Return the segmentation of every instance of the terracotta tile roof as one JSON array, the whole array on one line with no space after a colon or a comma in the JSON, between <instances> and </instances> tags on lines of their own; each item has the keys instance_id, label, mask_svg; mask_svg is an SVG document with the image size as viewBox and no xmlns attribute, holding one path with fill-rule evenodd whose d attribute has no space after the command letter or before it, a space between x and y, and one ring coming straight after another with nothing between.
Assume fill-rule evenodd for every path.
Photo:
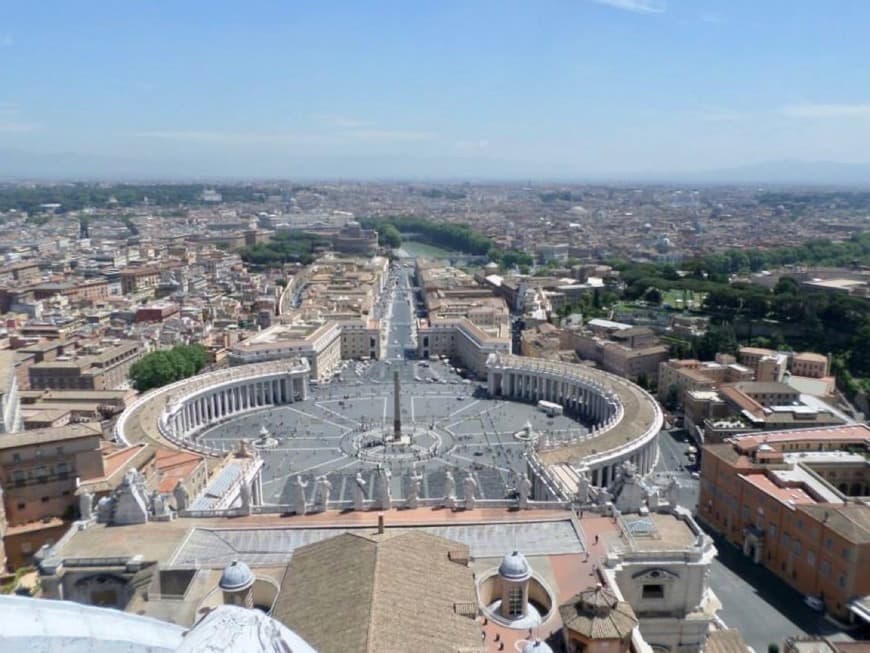
<instances>
[{"instance_id":1,"label":"terracotta tile roof","mask_svg":"<svg viewBox=\"0 0 870 653\"><path fill-rule=\"evenodd\" d=\"M735 438L735 444L740 451L747 452L755 450L762 444L768 444L778 449L780 444L813 441L842 442L840 443L851 442L859 443L870 440L870 427L864 424L854 424L842 426L813 429L797 429L767 432Z\"/></svg>"},{"instance_id":2,"label":"terracotta tile roof","mask_svg":"<svg viewBox=\"0 0 870 653\"><path fill-rule=\"evenodd\" d=\"M624 601L619 601L610 589L599 586L585 590L577 594L559 608L560 614L565 627L590 639L622 639L629 636L638 621L630 605Z\"/></svg>"},{"instance_id":3,"label":"terracotta tile roof","mask_svg":"<svg viewBox=\"0 0 870 653\"><path fill-rule=\"evenodd\" d=\"M295 550L273 609L273 616L296 632L322 653L385 652L446 653L481 649L481 631L475 620L456 613L454 604L477 606L472 570L447 558L451 551L463 550L467 557L467 546L419 531L392 535L388 533L370 536L348 533Z\"/></svg>"},{"instance_id":4,"label":"terracotta tile roof","mask_svg":"<svg viewBox=\"0 0 870 653\"><path fill-rule=\"evenodd\" d=\"M840 506L827 504L800 506L799 510L810 515L818 522L824 522L826 526L850 542L866 544L870 542L870 506L856 503Z\"/></svg>"},{"instance_id":5,"label":"terracotta tile roof","mask_svg":"<svg viewBox=\"0 0 870 653\"><path fill-rule=\"evenodd\" d=\"M708 635L703 651L703 653L745 653L749 650L747 645L739 631L732 629L727 629L723 630L715 630Z\"/></svg>"},{"instance_id":6,"label":"terracotta tile roof","mask_svg":"<svg viewBox=\"0 0 870 653\"><path fill-rule=\"evenodd\" d=\"M763 474L751 474L747 475L740 475L740 478L754 486L770 497L775 499L782 503L801 504L815 504L816 500L803 489L798 487L781 486L776 484L767 476Z\"/></svg>"},{"instance_id":7,"label":"terracotta tile roof","mask_svg":"<svg viewBox=\"0 0 870 653\"><path fill-rule=\"evenodd\" d=\"M159 449L155 457L155 467L159 477L158 490L162 493L171 493L179 481L188 477L203 461L203 456L191 452Z\"/></svg>"}]
</instances>

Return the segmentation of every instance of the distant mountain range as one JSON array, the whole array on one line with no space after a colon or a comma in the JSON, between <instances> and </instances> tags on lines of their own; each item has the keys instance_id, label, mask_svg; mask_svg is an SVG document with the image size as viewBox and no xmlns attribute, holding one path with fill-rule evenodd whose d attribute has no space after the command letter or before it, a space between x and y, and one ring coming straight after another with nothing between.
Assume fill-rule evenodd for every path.
<instances>
[{"instance_id":1,"label":"distant mountain range","mask_svg":"<svg viewBox=\"0 0 870 653\"><path fill-rule=\"evenodd\" d=\"M821 161L813 162L791 160L766 162L738 167L704 171L675 175L670 179L702 183L781 184L786 185L833 185L870 187L870 163L848 163Z\"/></svg>"},{"instance_id":2,"label":"distant mountain range","mask_svg":"<svg viewBox=\"0 0 870 653\"><path fill-rule=\"evenodd\" d=\"M794 160L772 161L731 168L677 172L651 171L628 173L595 172L567 174L561 166L553 166L554 173L548 174L548 166L539 162L525 166L522 162L481 159L392 159L387 157L357 158L293 158L285 162L267 161L236 161L239 170L224 170L219 167L222 162L212 162L201 165L194 161L168 160L139 160L130 158L87 155L67 152L47 154L0 148L0 180L123 180L138 179L181 180L231 178L326 178L362 179L369 178L443 181L482 180L551 180L565 183L576 182L781 185L870 187L870 163L812 162ZM426 175L425 169L452 170L450 174ZM374 171L367 174L353 174L358 170Z\"/></svg>"}]
</instances>

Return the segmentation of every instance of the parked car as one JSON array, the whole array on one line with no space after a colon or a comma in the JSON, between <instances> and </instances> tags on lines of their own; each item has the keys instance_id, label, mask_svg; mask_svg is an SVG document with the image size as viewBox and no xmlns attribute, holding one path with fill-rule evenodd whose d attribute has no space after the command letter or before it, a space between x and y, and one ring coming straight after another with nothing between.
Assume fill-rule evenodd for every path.
<instances>
[{"instance_id":1,"label":"parked car","mask_svg":"<svg viewBox=\"0 0 870 653\"><path fill-rule=\"evenodd\" d=\"M817 597L808 595L804 597L805 604L815 611L820 612L824 612L825 608L824 601Z\"/></svg>"}]
</instances>

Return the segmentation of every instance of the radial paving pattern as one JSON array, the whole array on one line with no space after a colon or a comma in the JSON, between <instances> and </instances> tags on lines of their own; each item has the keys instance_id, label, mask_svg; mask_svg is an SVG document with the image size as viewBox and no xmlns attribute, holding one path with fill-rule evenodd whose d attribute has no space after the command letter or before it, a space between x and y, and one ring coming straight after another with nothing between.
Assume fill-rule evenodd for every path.
<instances>
[{"instance_id":1,"label":"radial paving pattern","mask_svg":"<svg viewBox=\"0 0 870 653\"><path fill-rule=\"evenodd\" d=\"M401 394L402 433L410 437L406 444L390 444L382 437L392 433L393 390L388 368L378 362L359 380L347 383L335 383L315 389L308 400L244 415L208 429L200 439L206 443L228 446L242 438L269 442L259 450L265 461L264 476L264 498L267 503L290 503L290 481L298 474L308 482L309 500L313 500L315 476L326 475L332 484L331 500L352 500L352 486L358 472L367 481L368 498L373 498L374 478L381 464L392 472L392 498L403 499L402 475L414 468L422 477L421 497L444 497L447 470L453 471L460 495L465 472L471 472L478 486L477 498L500 499L510 496L517 472L526 471L523 455L527 443L514 435L528 424L543 437L559 439L586 432L585 427L567 416L548 417L531 404L484 399L479 385L466 383L446 370L438 372L443 383L410 380L422 371L410 362L394 362L404 378ZM263 426L269 434L264 439Z\"/></svg>"}]
</instances>

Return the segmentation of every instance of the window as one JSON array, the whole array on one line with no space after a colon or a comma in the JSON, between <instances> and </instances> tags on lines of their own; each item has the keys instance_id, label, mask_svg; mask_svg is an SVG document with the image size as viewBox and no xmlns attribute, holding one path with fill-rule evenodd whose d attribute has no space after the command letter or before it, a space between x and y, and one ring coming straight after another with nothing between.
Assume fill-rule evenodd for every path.
<instances>
[{"instance_id":1,"label":"window","mask_svg":"<svg viewBox=\"0 0 870 653\"><path fill-rule=\"evenodd\" d=\"M769 537L772 539L776 539L777 529L775 524L771 523L769 527Z\"/></svg>"},{"instance_id":2,"label":"window","mask_svg":"<svg viewBox=\"0 0 870 653\"><path fill-rule=\"evenodd\" d=\"M509 591L508 598L508 612L510 616L523 616L523 591L522 587L514 587Z\"/></svg>"},{"instance_id":3,"label":"window","mask_svg":"<svg viewBox=\"0 0 870 653\"><path fill-rule=\"evenodd\" d=\"M660 584L643 584L642 597L644 599L664 599L664 585Z\"/></svg>"},{"instance_id":4,"label":"window","mask_svg":"<svg viewBox=\"0 0 870 653\"><path fill-rule=\"evenodd\" d=\"M21 461L21 457L20 453L13 453L12 458L13 462L16 463L20 463Z\"/></svg>"},{"instance_id":5,"label":"window","mask_svg":"<svg viewBox=\"0 0 870 653\"><path fill-rule=\"evenodd\" d=\"M824 576L829 576L831 571L831 563L827 560L822 560L820 568L820 573Z\"/></svg>"},{"instance_id":6,"label":"window","mask_svg":"<svg viewBox=\"0 0 870 653\"><path fill-rule=\"evenodd\" d=\"M797 556L801 554L801 542L798 540L794 540L794 552Z\"/></svg>"},{"instance_id":7,"label":"window","mask_svg":"<svg viewBox=\"0 0 870 653\"><path fill-rule=\"evenodd\" d=\"M840 588L845 588L847 583L847 580L845 575L840 575L839 579L838 580L838 584Z\"/></svg>"},{"instance_id":8,"label":"window","mask_svg":"<svg viewBox=\"0 0 870 653\"><path fill-rule=\"evenodd\" d=\"M24 510L26 506L26 503L22 502L18 502L20 503L17 503L17 509L20 510Z\"/></svg>"},{"instance_id":9,"label":"window","mask_svg":"<svg viewBox=\"0 0 870 653\"><path fill-rule=\"evenodd\" d=\"M48 496L43 496L45 497L41 497L41 502L44 503L48 503L50 499Z\"/></svg>"},{"instance_id":10,"label":"window","mask_svg":"<svg viewBox=\"0 0 870 653\"><path fill-rule=\"evenodd\" d=\"M807 564L811 567L815 567L815 556L813 552L808 550L807 555Z\"/></svg>"}]
</instances>

